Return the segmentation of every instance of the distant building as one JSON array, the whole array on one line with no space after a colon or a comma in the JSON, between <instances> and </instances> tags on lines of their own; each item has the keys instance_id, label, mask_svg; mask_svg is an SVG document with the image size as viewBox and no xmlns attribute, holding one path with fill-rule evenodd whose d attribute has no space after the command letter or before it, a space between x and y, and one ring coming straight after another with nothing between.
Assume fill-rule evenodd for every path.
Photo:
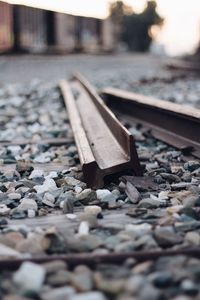
<instances>
[{"instance_id":1,"label":"distant building","mask_svg":"<svg viewBox=\"0 0 200 300\"><path fill-rule=\"evenodd\" d=\"M90 17L78 16L50 11L21 5L11 5L0 1L0 51L13 50L19 52L37 53L50 52L60 52L64 53L77 52L88 52L113 51L114 49L113 31L112 22L108 19L104 20Z\"/></svg>"}]
</instances>

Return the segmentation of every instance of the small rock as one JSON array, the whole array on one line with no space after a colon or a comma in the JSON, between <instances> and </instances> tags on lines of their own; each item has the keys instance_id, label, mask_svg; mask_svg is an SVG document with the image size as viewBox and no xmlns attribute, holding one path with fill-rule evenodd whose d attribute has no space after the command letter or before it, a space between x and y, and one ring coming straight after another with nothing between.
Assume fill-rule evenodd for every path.
<instances>
[{"instance_id":1,"label":"small rock","mask_svg":"<svg viewBox=\"0 0 200 300\"><path fill-rule=\"evenodd\" d=\"M55 191L57 188L56 184L54 180L50 178L46 178L43 184L44 185L35 185L34 188L35 189L37 193L42 193L46 192Z\"/></svg>"},{"instance_id":2,"label":"small rock","mask_svg":"<svg viewBox=\"0 0 200 300\"><path fill-rule=\"evenodd\" d=\"M168 181L169 183L173 183L174 182L179 183L180 182L180 178L176 175L167 173L160 173L160 176L164 179Z\"/></svg>"},{"instance_id":3,"label":"small rock","mask_svg":"<svg viewBox=\"0 0 200 300\"><path fill-rule=\"evenodd\" d=\"M80 224L78 231L78 235L81 236L88 235L89 233L89 225L87 221L82 221Z\"/></svg>"},{"instance_id":4,"label":"small rock","mask_svg":"<svg viewBox=\"0 0 200 300\"><path fill-rule=\"evenodd\" d=\"M9 199L14 200L20 200L21 198L21 194L17 193L9 193L8 196Z\"/></svg>"},{"instance_id":5,"label":"small rock","mask_svg":"<svg viewBox=\"0 0 200 300\"><path fill-rule=\"evenodd\" d=\"M36 214L35 210L31 209L28 209L27 212L28 218L33 218L37 215Z\"/></svg>"},{"instance_id":6,"label":"small rock","mask_svg":"<svg viewBox=\"0 0 200 300\"><path fill-rule=\"evenodd\" d=\"M93 282L92 273L89 268L85 267L87 266L83 266L79 265L81 266L76 267L74 271L70 281L73 286L77 291L78 292L88 292L92 290L93 286Z\"/></svg>"},{"instance_id":7,"label":"small rock","mask_svg":"<svg viewBox=\"0 0 200 300\"><path fill-rule=\"evenodd\" d=\"M71 296L70 295L69 300L106 300L105 295L104 297L103 293L99 292L88 292L86 293L77 294L73 296Z\"/></svg>"},{"instance_id":8,"label":"small rock","mask_svg":"<svg viewBox=\"0 0 200 300\"><path fill-rule=\"evenodd\" d=\"M97 200L98 198L101 202L105 202L108 203L109 201L113 201L113 200L115 201L117 197L115 196L117 195L113 195L109 190L104 189L100 189L96 191L97 196Z\"/></svg>"},{"instance_id":9,"label":"small rock","mask_svg":"<svg viewBox=\"0 0 200 300\"><path fill-rule=\"evenodd\" d=\"M8 215L11 209L9 208L4 204L0 204L0 216L3 216Z\"/></svg>"},{"instance_id":10,"label":"small rock","mask_svg":"<svg viewBox=\"0 0 200 300\"><path fill-rule=\"evenodd\" d=\"M70 220L75 220L77 217L77 215L73 214L66 214L66 217Z\"/></svg>"},{"instance_id":11,"label":"small rock","mask_svg":"<svg viewBox=\"0 0 200 300\"><path fill-rule=\"evenodd\" d=\"M95 200L96 198L96 192L90 189L86 189L84 190L80 193L81 194L76 195L76 199L78 200L85 205L86 205L91 202Z\"/></svg>"},{"instance_id":12,"label":"small rock","mask_svg":"<svg viewBox=\"0 0 200 300\"><path fill-rule=\"evenodd\" d=\"M41 298L43 300L59 300L70 299L68 298L75 294L75 291L73 287L59 287L61 288L51 289L49 291L45 292L42 293Z\"/></svg>"},{"instance_id":13,"label":"small rock","mask_svg":"<svg viewBox=\"0 0 200 300\"><path fill-rule=\"evenodd\" d=\"M43 177L44 175L44 171L42 170L33 170L30 175L29 178L29 179L33 179Z\"/></svg>"},{"instance_id":14,"label":"small rock","mask_svg":"<svg viewBox=\"0 0 200 300\"><path fill-rule=\"evenodd\" d=\"M0 245L0 257L3 258L3 257L6 258L19 257L22 255L19 252L5 245L1 244Z\"/></svg>"},{"instance_id":15,"label":"small rock","mask_svg":"<svg viewBox=\"0 0 200 300\"><path fill-rule=\"evenodd\" d=\"M128 197L132 203L136 204L136 202L137 204L140 198L140 194L136 188L128 181L127 180L125 192Z\"/></svg>"},{"instance_id":16,"label":"small rock","mask_svg":"<svg viewBox=\"0 0 200 300\"><path fill-rule=\"evenodd\" d=\"M44 194L43 200L42 198L42 203L48 206L53 207L55 206L55 198L51 193L47 192Z\"/></svg>"},{"instance_id":17,"label":"small rock","mask_svg":"<svg viewBox=\"0 0 200 300\"><path fill-rule=\"evenodd\" d=\"M142 289L140 290L139 295L139 299L142 300L151 300L149 299L157 300L161 299L161 291L158 289L147 283L148 284L144 285Z\"/></svg>"},{"instance_id":18,"label":"small rock","mask_svg":"<svg viewBox=\"0 0 200 300\"><path fill-rule=\"evenodd\" d=\"M160 202L160 201L154 199L148 198L144 198L146 199L143 199L139 202L138 206L139 208L154 209L159 207L161 203Z\"/></svg>"},{"instance_id":19,"label":"small rock","mask_svg":"<svg viewBox=\"0 0 200 300\"><path fill-rule=\"evenodd\" d=\"M127 280L126 285L126 291L131 294L134 295L136 295L137 294L139 290L141 290L142 287L145 283L145 278L143 276L139 275L136 275L131 277Z\"/></svg>"},{"instance_id":20,"label":"small rock","mask_svg":"<svg viewBox=\"0 0 200 300\"><path fill-rule=\"evenodd\" d=\"M181 288L185 294L187 294L189 296L195 296L199 293L199 289L198 285L195 285L193 281L189 279L185 279L181 284Z\"/></svg>"},{"instance_id":21,"label":"small rock","mask_svg":"<svg viewBox=\"0 0 200 300\"><path fill-rule=\"evenodd\" d=\"M187 232L185 236L185 241L189 243L190 245L199 246L200 244L200 236L198 232Z\"/></svg>"},{"instance_id":22,"label":"small rock","mask_svg":"<svg viewBox=\"0 0 200 300\"><path fill-rule=\"evenodd\" d=\"M136 237L138 237L142 236L146 234L150 234L152 230L152 225L151 225L147 223L143 223L143 224L134 225L132 224L128 224L125 226L125 230L128 231L132 232Z\"/></svg>"},{"instance_id":23,"label":"small rock","mask_svg":"<svg viewBox=\"0 0 200 300\"><path fill-rule=\"evenodd\" d=\"M166 210L169 214L179 213L177 212L181 211L182 208L183 210L183 205L176 205L175 206L167 207Z\"/></svg>"},{"instance_id":24,"label":"small rock","mask_svg":"<svg viewBox=\"0 0 200 300\"><path fill-rule=\"evenodd\" d=\"M38 207L36 201L32 199L27 198L23 198L21 201L21 202L17 208L18 211L28 211L26 210L31 209L37 211L38 209Z\"/></svg>"},{"instance_id":25,"label":"small rock","mask_svg":"<svg viewBox=\"0 0 200 300\"><path fill-rule=\"evenodd\" d=\"M61 270L63 269L56 271L52 274L51 273L48 277L47 282L50 286L57 287L58 287L69 284L70 282L71 277L71 273L66 270Z\"/></svg>"},{"instance_id":26,"label":"small rock","mask_svg":"<svg viewBox=\"0 0 200 300\"><path fill-rule=\"evenodd\" d=\"M82 192L82 188L79 186L75 186L75 190L74 188L76 194L80 194Z\"/></svg>"},{"instance_id":27,"label":"small rock","mask_svg":"<svg viewBox=\"0 0 200 300\"><path fill-rule=\"evenodd\" d=\"M183 242L183 238L181 236L174 232L173 228L171 227L160 227L155 229L154 234L155 239L159 245L160 246L165 248L166 247L171 247L175 245L179 244Z\"/></svg>"},{"instance_id":28,"label":"small rock","mask_svg":"<svg viewBox=\"0 0 200 300\"><path fill-rule=\"evenodd\" d=\"M87 206L84 208L84 212L87 214L91 214L96 216L100 213L102 212L102 208L99 206L93 205L91 206Z\"/></svg>"},{"instance_id":29,"label":"small rock","mask_svg":"<svg viewBox=\"0 0 200 300\"><path fill-rule=\"evenodd\" d=\"M65 270L67 269L67 265L64 261L60 260L55 260L53 261L52 261L42 264L42 266L45 270L47 275L58 271L61 270Z\"/></svg>"},{"instance_id":30,"label":"small rock","mask_svg":"<svg viewBox=\"0 0 200 300\"><path fill-rule=\"evenodd\" d=\"M13 280L20 288L21 290L26 291L33 291L38 292L41 290L45 277L45 269L41 266L34 263L28 262L24 262L18 271L14 273Z\"/></svg>"},{"instance_id":31,"label":"small rock","mask_svg":"<svg viewBox=\"0 0 200 300\"><path fill-rule=\"evenodd\" d=\"M74 197L66 197L68 198L63 201L63 205L62 210L63 208L63 213L68 214L72 214L74 210Z\"/></svg>"},{"instance_id":32,"label":"small rock","mask_svg":"<svg viewBox=\"0 0 200 300\"><path fill-rule=\"evenodd\" d=\"M196 169L200 168L200 162L196 161L189 161L185 163L184 166L185 170L187 170L191 172L195 171Z\"/></svg>"}]
</instances>

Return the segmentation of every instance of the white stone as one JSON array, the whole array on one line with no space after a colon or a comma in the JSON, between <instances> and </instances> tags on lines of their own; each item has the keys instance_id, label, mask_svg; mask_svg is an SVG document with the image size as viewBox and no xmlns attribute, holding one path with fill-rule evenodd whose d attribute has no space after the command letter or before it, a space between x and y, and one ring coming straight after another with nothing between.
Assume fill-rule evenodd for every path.
<instances>
[{"instance_id":1,"label":"white stone","mask_svg":"<svg viewBox=\"0 0 200 300\"><path fill-rule=\"evenodd\" d=\"M89 225L87 221L82 221L79 226L78 233L79 237L80 236L88 235L89 233Z\"/></svg>"},{"instance_id":2,"label":"white stone","mask_svg":"<svg viewBox=\"0 0 200 300\"><path fill-rule=\"evenodd\" d=\"M83 293L74 295L68 298L70 299L67 300L106 300L105 295L104 297L103 293L99 292L86 292L88 293Z\"/></svg>"},{"instance_id":3,"label":"white stone","mask_svg":"<svg viewBox=\"0 0 200 300\"><path fill-rule=\"evenodd\" d=\"M91 193L93 191L90 189L86 189L84 190L79 194L77 195L77 199L80 200L86 199Z\"/></svg>"},{"instance_id":4,"label":"white stone","mask_svg":"<svg viewBox=\"0 0 200 300\"><path fill-rule=\"evenodd\" d=\"M8 215L11 209L6 206L5 204L1 204L0 207L0 216L3 216Z\"/></svg>"},{"instance_id":5,"label":"white stone","mask_svg":"<svg viewBox=\"0 0 200 300\"><path fill-rule=\"evenodd\" d=\"M92 205L91 206L87 206L84 208L84 212L88 214L97 215L102 212L102 208L100 206Z\"/></svg>"},{"instance_id":6,"label":"white stone","mask_svg":"<svg viewBox=\"0 0 200 300\"><path fill-rule=\"evenodd\" d=\"M38 209L38 207L36 201L34 199L24 198L21 201L21 202L17 208L18 210L25 211L29 209L31 209L37 211Z\"/></svg>"},{"instance_id":7,"label":"white stone","mask_svg":"<svg viewBox=\"0 0 200 300\"><path fill-rule=\"evenodd\" d=\"M46 177L45 175L45 179L48 178L53 178L51 179L56 178L58 177L58 175L56 171L51 171Z\"/></svg>"},{"instance_id":8,"label":"white stone","mask_svg":"<svg viewBox=\"0 0 200 300\"><path fill-rule=\"evenodd\" d=\"M43 185L38 185L34 186L34 188L37 192L38 193L43 193L49 191L53 191L57 189L57 188L56 184L54 180L50 178L48 178L44 181Z\"/></svg>"},{"instance_id":9,"label":"white stone","mask_svg":"<svg viewBox=\"0 0 200 300\"><path fill-rule=\"evenodd\" d=\"M169 191L162 191L160 192L158 197L160 198L158 199L164 200L168 200L168 197Z\"/></svg>"},{"instance_id":10,"label":"white stone","mask_svg":"<svg viewBox=\"0 0 200 300\"><path fill-rule=\"evenodd\" d=\"M109 190L105 189L99 189L96 191L97 197L97 199L101 200L103 202L108 202L114 200L116 200L116 196L112 194Z\"/></svg>"},{"instance_id":11,"label":"white stone","mask_svg":"<svg viewBox=\"0 0 200 300\"><path fill-rule=\"evenodd\" d=\"M149 234L150 233L152 229L152 225L151 225L147 223L143 223L143 224L134 225L132 224L128 224L125 226L125 230L127 231L131 231L132 232L137 236L141 236L147 234Z\"/></svg>"},{"instance_id":12,"label":"white stone","mask_svg":"<svg viewBox=\"0 0 200 300\"><path fill-rule=\"evenodd\" d=\"M168 214L172 214L177 213L182 209L183 209L183 205L178 205L174 206L168 207L166 209L168 213Z\"/></svg>"},{"instance_id":13,"label":"white stone","mask_svg":"<svg viewBox=\"0 0 200 300\"><path fill-rule=\"evenodd\" d=\"M78 184L82 183L78 180L72 177L65 176L67 177L65 177L66 184L74 186L80 185Z\"/></svg>"},{"instance_id":14,"label":"white stone","mask_svg":"<svg viewBox=\"0 0 200 300\"><path fill-rule=\"evenodd\" d=\"M44 195L44 197L42 201L42 203L48 206L52 207L56 206L54 205L55 201L55 197L50 193L46 192Z\"/></svg>"},{"instance_id":15,"label":"white stone","mask_svg":"<svg viewBox=\"0 0 200 300\"><path fill-rule=\"evenodd\" d=\"M28 209L27 213L28 211L28 218L34 218L36 215L35 210L31 209Z\"/></svg>"},{"instance_id":16,"label":"white stone","mask_svg":"<svg viewBox=\"0 0 200 300\"><path fill-rule=\"evenodd\" d=\"M75 294L75 292L74 288L70 287L59 287L61 288L51 289L47 292L42 293L42 295L41 299L44 300L64 300L71 296Z\"/></svg>"},{"instance_id":17,"label":"white stone","mask_svg":"<svg viewBox=\"0 0 200 300\"><path fill-rule=\"evenodd\" d=\"M33 170L30 175L29 178L30 179L38 178L39 177L43 177L44 175L44 171L42 170Z\"/></svg>"},{"instance_id":18,"label":"white stone","mask_svg":"<svg viewBox=\"0 0 200 300\"><path fill-rule=\"evenodd\" d=\"M34 162L41 163L47 163L51 161L52 154L49 152L44 152L46 153L42 153L34 158Z\"/></svg>"},{"instance_id":19,"label":"white stone","mask_svg":"<svg viewBox=\"0 0 200 300\"><path fill-rule=\"evenodd\" d=\"M120 195L120 191L118 189L114 189L112 192L113 195L119 196Z\"/></svg>"},{"instance_id":20,"label":"white stone","mask_svg":"<svg viewBox=\"0 0 200 300\"><path fill-rule=\"evenodd\" d=\"M0 243L0 258L2 259L4 257L10 257L8 258L15 257L19 257L22 255L19 252L5 245Z\"/></svg>"},{"instance_id":21,"label":"white stone","mask_svg":"<svg viewBox=\"0 0 200 300\"><path fill-rule=\"evenodd\" d=\"M77 218L77 215L73 214L66 214L66 216L68 219L73 220Z\"/></svg>"},{"instance_id":22,"label":"white stone","mask_svg":"<svg viewBox=\"0 0 200 300\"><path fill-rule=\"evenodd\" d=\"M21 147L17 145L16 146L14 145L12 146L8 146L7 149L11 152L13 156L15 156L19 155L22 151Z\"/></svg>"},{"instance_id":23,"label":"white stone","mask_svg":"<svg viewBox=\"0 0 200 300\"><path fill-rule=\"evenodd\" d=\"M39 265L29 262L24 262L21 266L19 270L14 274L13 279L16 284L24 291L29 291L27 290L39 292L42 287L45 277L45 269Z\"/></svg>"},{"instance_id":24,"label":"white stone","mask_svg":"<svg viewBox=\"0 0 200 300\"><path fill-rule=\"evenodd\" d=\"M20 200L21 198L21 194L17 193L9 193L8 196L9 199L16 200Z\"/></svg>"},{"instance_id":25,"label":"white stone","mask_svg":"<svg viewBox=\"0 0 200 300\"><path fill-rule=\"evenodd\" d=\"M82 192L82 188L78 186L75 186L75 189L74 189L77 194L80 194Z\"/></svg>"}]
</instances>

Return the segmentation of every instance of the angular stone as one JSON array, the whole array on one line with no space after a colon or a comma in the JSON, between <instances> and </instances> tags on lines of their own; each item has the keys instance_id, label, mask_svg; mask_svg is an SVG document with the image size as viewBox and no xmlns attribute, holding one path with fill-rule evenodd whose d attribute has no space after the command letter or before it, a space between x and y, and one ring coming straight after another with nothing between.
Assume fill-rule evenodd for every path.
<instances>
[{"instance_id":1,"label":"angular stone","mask_svg":"<svg viewBox=\"0 0 200 300\"><path fill-rule=\"evenodd\" d=\"M100 189L96 191L97 196L97 200L98 198L101 202L105 202L108 203L109 201L116 200L117 197L110 192L109 190L104 189Z\"/></svg>"},{"instance_id":2,"label":"angular stone","mask_svg":"<svg viewBox=\"0 0 200 300\"><path fill-rule=\"evenodd\" d=\"M165 248L166 247L171 247L175 245L179 244L183 242L183 239L179 234L175 233L172 227L160 227L155 229L154 234L155 239L159 245L160 246Z\"/></svg>"},{"instance_id":3,"label":"angular stone","mask_svg":"<svg viewBox=\"0 0 200 300\"><path fill-rule=\"evenodd\" d=\"M84 190L80 193L81 194L76 195L76 199L80 201L82 203L86 205L91 202L95 200L96 198L96 192L90 189L86 189Z\"/></svg>"},{"instance_id":4,"label":"angular stone","mask_svg":"<svg viewBox=\"0 0 200 300\"><path fill-rule=\"evenodd\" d=\"M64 261L60 260L53 260L55 261L51 261L43 264L41 265L43 266L45 270L47 275L58 271L61 270L65 270L67 269L67 265Z\"/></svg>"},{"instance_id":5,"label":"angular stone","mask_svg":"<svg viewBox=\"0 0 200 300\"><path fill-rule=\"evenodd\" d=\"M157 200L149 198L144 198L146 199L143 199L139 202L138 207L141 208L151 209L158 208L160 205L161 204L159 200Z\"/></svg>"},{"instance_id":6,"label":"angular stone","mask_svg":"<svg viewBox=\"0 0 200 300\"><path fill-rule=\"evenodd\" d=\"M61 288L51 289L49 291L45 292L42 293L41 298L43 300L59 300L70 299L68 298L75 294L75 290L71 287L59 287Z\"/></svg>"},{"instance_id":7,"label":"angular stone","mask_svg":"<svg viewBox=\"0 0 200 300\"><path fill-rule=\"evenodd\" d=\"M42 198L42 203L48 206L53 207L55 206L55 198L51 193L47 192L44 194L43 200Z\"/></svg>"},{"instance_id":8,"label":"angular stone","mask_svg":"<svg viewBox=\"0 0 200 300\"><path fill-rule=\"evenodd\" d=\"M70 283L71 275L72 277L71 273L66 270L59 270L57 271L52 274L48 276L47 283L52 286L55 287L57 287L69 284Z\"/></svg>"},{"instance_id":9,"label":"angular stone","mask_svg":"<svg viewBox=\"0 0 200 300\"><path fill-rule=\"evenodd\" d=\"M200 162L198 161L189 161L185 163L184 166L185 170L187 170L191 172L195 171L196 169L200 168Z\"/></svg>"},{"instance_id":10,"label":"angular stone","mask_svg":"<svg viewBox=\"0 0 200 300\"><path fill-rule=\"evenodd\" d=\"M198 232L187 232L184 239L186 239L184 240L190 244L190 245L199 246L200 244L200 236Z\"/></svg>"},{"instance_id":11,"label":"angular stone","mask_svg":"<svg viewBox=\"0 0 200 300\"><path fill-rule=\"evenodd\" d=\"M1 244L0 245L0 258L3 258L1 257L6 258L19 257L22 255L19 252L5 245Z\"/></svg>"},{"instance_id":12,"label":"angular stone","mask_svg":"<svg viewBox=\"0 0 200 300\"><path fill-rule=\"evenodd\" d=\"M20 200L21 198L21 194L17 193L9 193L8 196L9 199L14 200Z\"/></svg>"},{"instance_id":13,"label":"angular stone","mask_svg":"<svg viewBox=\"0 0 200 300\"><path fill-rule=\"evenodd\" d=\"M29 178L30 179L34 179L39 177L43 177L44 175L44 171L42 170L33 170L30 175Z\"/></svg>"},{"instance_id":14,"label":"angular stone","mask_svg":"<svg viewBox=\"0 0 200 300\"><path fill-rule=\"evenodd\" d=\"M106 298L103 293L99 292L89 292L85 293L77 294L73 296L71 296L70 295L69 300L106 300Z\"/></svg>"},{"instance_id":15,"label":"angular stone","mask_svg":"<svg viewBox=\"0 0 200 300\"><path fill-rule=\"evenodd\" d=\"M136 204L136 202L137 204L140 198L140 194L136 188L128 181L127 180L125 192L128 197L132 203Z\"/></svg>"},{"instance_id":16,"label":"angular stone","mask_svg":"<svg viewBox=\"0 0 200 300\"><path fill-rule=\"evenodd\" d=\"M34 188L37 192L38 193L42 193L46 192L55 191L57 188L56 184L54 180L50 178L48 178L44 181L43 185L35 185Z\"/></svg>"},{"instance_id":17,"label":"angular stone","mask_svg":"<svg viewBox=\"0 0 200 300\"><path fill-rule=\"evenodd\" d=\"M0 204L0 216L4 216L8 215L11 209L4 204Z\"/></svg>"},{"instance_id":18,"label":"angular stone","mask_svg":"<svg viewBox=\"0 0 200 300\"><path fill-rule=\"evenodd\" d=\"M13 280L19 287L22 291L33 291L38 292L41 290L45 277L45 269L39 265L29 262L24 262L18 271L14 273Z\"/></svg>"},{"instance_id":19,"label":"angular stone","mask_svg":"<svg viewBox=\"0 0 200 300\"><path fill-rule=\"evenodd\" d=\"M85 266L81 266L81 265L77 267L76 267L71 277L71 283L76 290L76 291L81 292L88 292L92 290L93 288L93 282L92 273L90 269Z\"/></svg>"},{"instance_id":20,"label":"angular stone","mask_svg":"<svg viewBox=\"0 0 200 300\"><path fill-rule=\"evenodd\" d=\"M64 200L62 205L63 213L67 214L69 213L73 213L74 211L74 198L73 196L69 197L71 196L68 197Z\"/></svg>"},{"instance_id":21,"label":"angular stone","mask_svg":"<svg viewBox=\"0 0 200 300\"><path fill-rule=\"evenodd\" d=\"M100 213L102 212L102 208L100 206L92 205L91 206L87 206L84 208L84 212L87 214L91 214L96 216Z\"/></svg>"},{"instance_id":22,"label":"angular stone","mask_svg":"<svg viewBox=\"0 0 200 300\"><path fill-rule=\"evenodd\" d=\"M81 236L88 235L89 233L89 225L87 221L82 221L80 224L78 231L78 235Z\"/></svg>"},{"instance_id":23,"label":"angular stone","mask_svg":"<svg viewBox=\"0 0 200 300\"><path fill-rule=\"evenodd\" d=\"M29 209L33 209L31 210L37 211L38 209L38 207L36 201L32 199L28 198L23 198L21 201L21 202L17 208L18 211L27 211Z\"/></svg>"}]
</instances>

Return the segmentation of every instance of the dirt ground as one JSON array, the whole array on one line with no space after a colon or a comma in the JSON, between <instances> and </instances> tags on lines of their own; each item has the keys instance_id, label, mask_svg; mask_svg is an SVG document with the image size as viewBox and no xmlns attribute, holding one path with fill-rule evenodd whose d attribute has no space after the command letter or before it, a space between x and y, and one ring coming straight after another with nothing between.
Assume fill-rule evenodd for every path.
<instances>
[{"instance_id":1,"label":"dirt ground","mask_svg":"<svg viewBox=\"0 0 200 300\"><path fill-rule=\"evenodd\" d=\"M74 71L79 71L85 74L91 80L95 82L98 76L98 82L104 83L107 79L112 81L117 79L123 81L129 78L136 80L141 77L151 77L158 73L162 72L163 59L147 55L141 55L137 54L135 55L109 55L105 56L101 55L79 55L57 56L40 56L36 55L14 56L0 56L0 84L11 83L26 82L36 78L49 81L57 81L61 78L69 77Z\"/></svg>"}]
</instances>

